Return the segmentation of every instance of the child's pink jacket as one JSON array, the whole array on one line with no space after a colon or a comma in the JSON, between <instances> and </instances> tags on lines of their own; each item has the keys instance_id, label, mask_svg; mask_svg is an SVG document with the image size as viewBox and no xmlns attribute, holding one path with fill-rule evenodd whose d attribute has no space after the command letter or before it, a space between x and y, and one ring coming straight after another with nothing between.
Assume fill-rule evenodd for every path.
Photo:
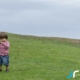
<instances>
[{"instance_id":1,"label":"child's pink jacket","mask_svg":"<svg viewBox=\"0 0 80 80\"><path fill-rule=\"evenodd\" d=\"M9 53L9 49L10 45L8 41L4 42L2 45L0 42L0 55L3 56L10 54Z\"/></svg>"}]
</instances>

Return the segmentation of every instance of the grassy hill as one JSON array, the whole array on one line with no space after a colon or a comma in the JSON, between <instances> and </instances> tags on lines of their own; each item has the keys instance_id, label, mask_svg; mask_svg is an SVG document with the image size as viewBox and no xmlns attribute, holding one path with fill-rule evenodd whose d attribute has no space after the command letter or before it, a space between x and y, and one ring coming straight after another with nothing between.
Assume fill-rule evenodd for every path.
<instances>
[{"instance_id":1,"label":"grassy hill","mask_svg":"<svg viewBox=\"0 0 80 80\"><path fill-rule=\"evenodd\" d=\"M80 70L80 41L78 40L73 39L57 38L38 37L32 36L26 36L13 34L9 34L9 40L11 44L10 53L10 71L9 73L5 73L4 71L0 73L0 79L5 80L69 80L65 77L68 76L71 70ZM73 80L80 80L80 77L78 76ZM5 70L5 68L3 65L3 70ZM72 80L74 79L69 79Z\"/></svg>"}]
</instances>

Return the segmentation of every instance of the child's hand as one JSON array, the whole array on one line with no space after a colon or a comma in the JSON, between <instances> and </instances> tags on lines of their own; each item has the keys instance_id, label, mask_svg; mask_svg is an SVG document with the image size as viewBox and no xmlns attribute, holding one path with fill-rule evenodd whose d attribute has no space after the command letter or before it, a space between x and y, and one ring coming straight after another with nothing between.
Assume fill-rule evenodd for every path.
<instances>
[{"instance_id":1,"label":"child's hand","mask_svg":"<svg viewBox=\"0 0 80 80\"><path fill-rule=\"evenodd\" d=\"M4 42L0 42L0 44L4 44Z\"/></svg>"}]
</instances>

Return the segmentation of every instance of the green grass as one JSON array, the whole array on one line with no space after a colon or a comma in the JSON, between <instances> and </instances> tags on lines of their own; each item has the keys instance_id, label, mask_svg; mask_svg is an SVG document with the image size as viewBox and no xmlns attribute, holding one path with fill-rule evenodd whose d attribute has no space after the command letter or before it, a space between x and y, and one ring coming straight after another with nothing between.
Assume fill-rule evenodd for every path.
<instances>
[{"instance_id":1,"label":"green grass","mask_svg":"<svg viewBox=\"0 0 80 80\"><path fill-rule=\"evenodd\" d=\"M80 41L78 40L71 39L55 38L40 37L30 36L24 36L12 34L9 34L9 40L11 44L10 53L10 71L11 72L7 73L4 72L5 68L3 65L3 72L0 73L0 79L3 80L69 80L65 77L68 76L70 71L73 70L80 70ZM72 80L80 80L80 77L77 76L75 79L69 79Z\"/></svg>"}]
</instances>

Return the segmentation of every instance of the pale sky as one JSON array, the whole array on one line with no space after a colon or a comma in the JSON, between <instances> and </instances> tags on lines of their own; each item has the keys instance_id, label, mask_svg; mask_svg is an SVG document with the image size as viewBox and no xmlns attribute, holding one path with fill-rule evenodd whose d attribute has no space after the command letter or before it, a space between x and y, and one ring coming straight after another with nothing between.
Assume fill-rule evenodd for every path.
<instances>
[{"instance_id":1,"label":"pale sky","mask_svg":"<svg viewBox=\"0 0 80 80\"><path fill-rule=\"evenodd\" d=\"M13 33L29 35L42 36L60 37L71 38L75 38L80 39L80 0L12 0L14 1L10 0L0 0L0 31L4 31Z\"/></svg>"}]
</instances>

